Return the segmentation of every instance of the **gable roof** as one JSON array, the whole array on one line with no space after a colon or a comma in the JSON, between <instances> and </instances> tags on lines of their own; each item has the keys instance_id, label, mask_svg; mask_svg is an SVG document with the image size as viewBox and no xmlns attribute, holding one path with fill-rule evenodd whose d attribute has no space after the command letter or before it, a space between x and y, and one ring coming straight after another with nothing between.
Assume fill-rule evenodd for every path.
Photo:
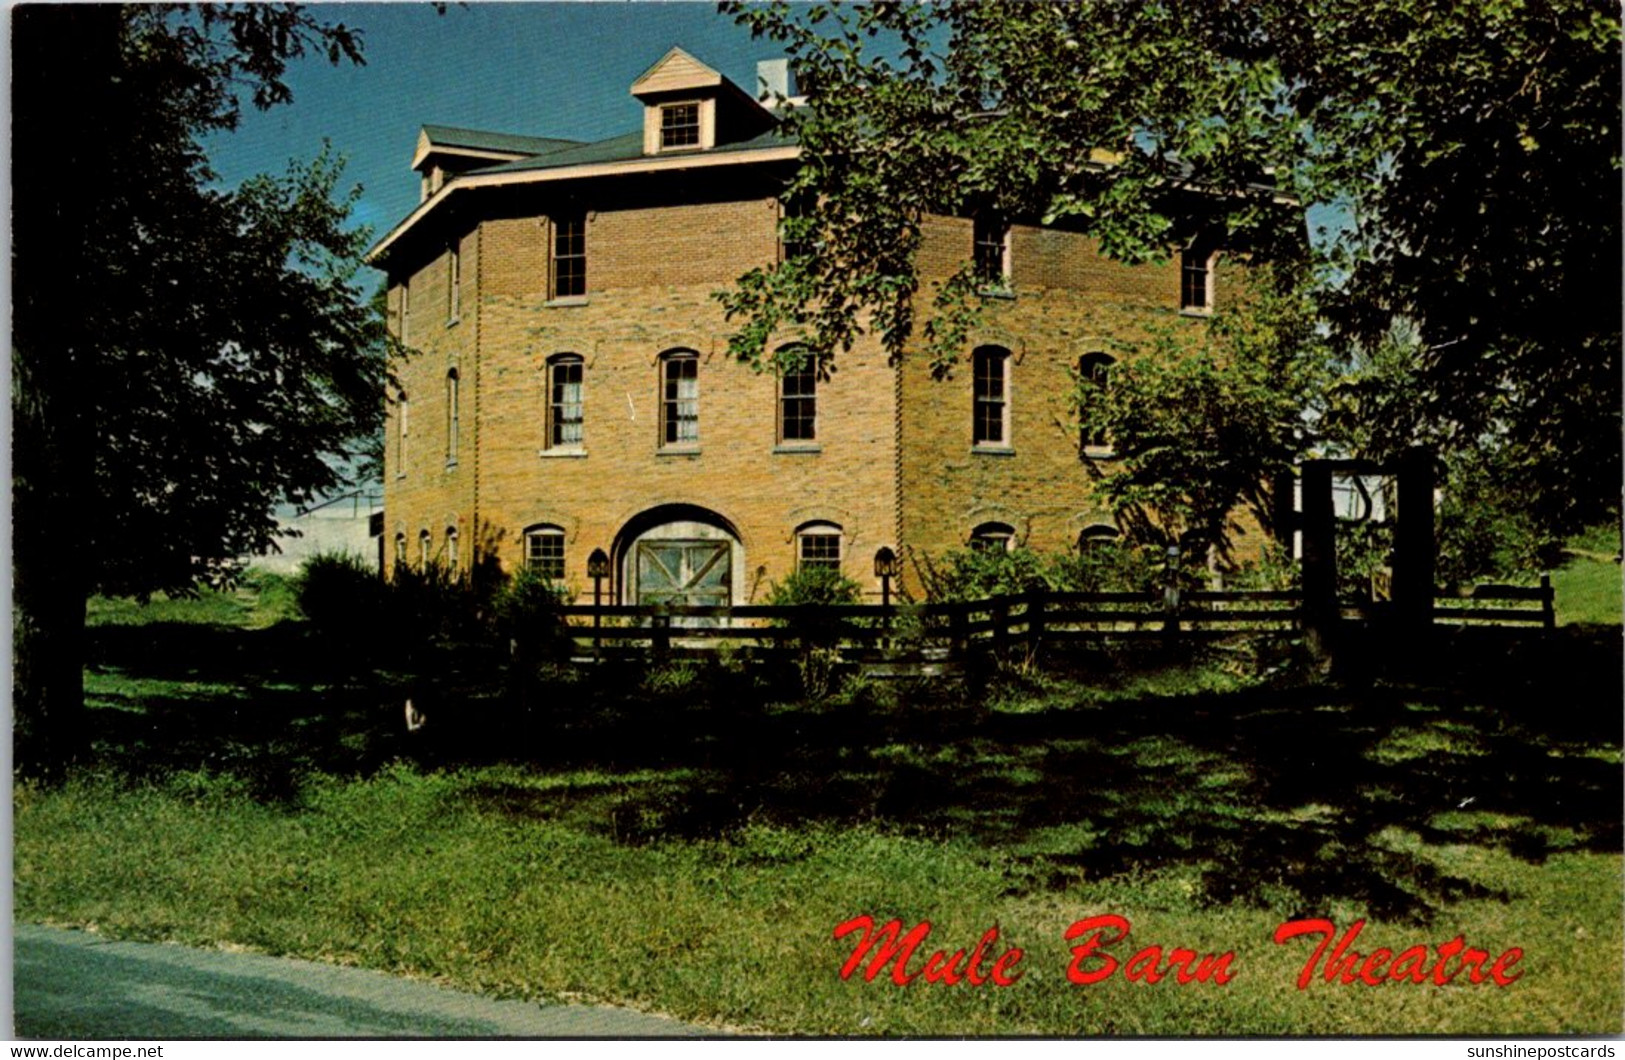
<instances>
[{"instance_id":1,"label":"gable roof","mask_svg":"<svg viewBox=\"0 0 1625 1060\"><path fill-rule=\"evenodd\" d=\"M630 89L633 97L672 91L683 91L721 86L726 79L716 70L699 61L679 47L673 46L667 53L634 81Z\"/></svg>"}]
</instances>

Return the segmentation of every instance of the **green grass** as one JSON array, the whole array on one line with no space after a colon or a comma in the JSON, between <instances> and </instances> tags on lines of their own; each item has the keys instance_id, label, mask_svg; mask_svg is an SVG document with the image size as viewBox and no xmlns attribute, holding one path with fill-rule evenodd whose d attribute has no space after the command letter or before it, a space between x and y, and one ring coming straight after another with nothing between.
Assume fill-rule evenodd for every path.
<instances>
[{"instance_id":1,"label":"green grass","mask_svg":"<svg viewBox=\"0 0 1625 1060\"><path fill-rule=\"evenodd\" d=\"M303 624L263 621L258 600L233 597L92 628L94 757L62 786L15 788L15 905L19 920L93 927L111 936L235 946L421 976L503 997L592 999L656 1010L715 1027L798 1034L1447 1034L1619 1033L1624 1010L1618 637L1575 631L1484 647L1465 635L1439 649L1439 682L1352 688L1275 682L1281 657L1231 649L1183 660L1110 654L1078 656L1070 672L996 672L985 699L921 685L857 684L822 704L805 704L738 666L697 664L556 678L530 701L441 701L419 743L399 731L399 686L314 662ZM1457 936L1494 953L1522 946L1524 977L1513 985L1294 985L1310 943L1273 944L1275 927L1302 915L1370 921L1356 949L1441 943ZM930 947L967 948L991 926L1025 952L1023 980L1008 988L842 981L836 973L852 948L831 931L857 914L934 924ZM1101 912L1129 918L1134 932L1118 958L1145 944L1236 954L1230 984L1068 983L1068 925Z\"/></svg>"},{"instance_id":2,"label":"green grass","mask_svg":"<svg viewBox=\"0 0 1625 1060\"><path fill-rule=\"evenodd\" d=\"M145 625L155 623L173 623L253 629L264 628L299 617L292 582L283 576L251 567L237 587L225 590L202 588L190 595L158 594L145 601L129 597L92 596L87 605L87 625L91 627L114 625Z\"/></svg>"},{"instance_id":3,"label":"green grass","mask_svg":"<svg viewBox=\"0 0 1625 1060\"><path fill-rule=\"evenodd\" d=\"M1622 621L1622 585L1620 565L1611 560L1572 554L1563 567L1552 573L1557 620L1562 625L1592 624L1618 627Z\"/></svg>"}]
</instances>

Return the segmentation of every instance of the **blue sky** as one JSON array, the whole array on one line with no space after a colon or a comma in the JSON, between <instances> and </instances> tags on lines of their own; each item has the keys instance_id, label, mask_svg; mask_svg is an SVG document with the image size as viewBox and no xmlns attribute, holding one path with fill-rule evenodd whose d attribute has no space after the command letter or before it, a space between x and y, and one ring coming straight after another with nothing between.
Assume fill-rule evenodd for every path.
<instances>
[{"instance_id":1,"label":"blue sky","mask_svg":"<svg viewBox=\"0 0 1625 1060\"><path fill-rule=\"evenodd\" d=\"M586 140L600 139L638 128L640 111L628 91L633 80L676 44L749 90L754 87L756 61L780 55L772 41L756 40L706 2L639 2L635 3L472 3L437 14L430 4L322 4L314 12L322 18L362 29L367 65L331 67L322 59L306 58L289 70L294 103L259 113L248 107L238 131L209 140L210 158L224 182L233 185L256 172L283 172L291 159L310 159L320 152L325 137L347 159L346 182L364 187L354 218L381 236L418 202L418 181L408 167L419 127L425 123Z\"/></svg>"}]
</instances>

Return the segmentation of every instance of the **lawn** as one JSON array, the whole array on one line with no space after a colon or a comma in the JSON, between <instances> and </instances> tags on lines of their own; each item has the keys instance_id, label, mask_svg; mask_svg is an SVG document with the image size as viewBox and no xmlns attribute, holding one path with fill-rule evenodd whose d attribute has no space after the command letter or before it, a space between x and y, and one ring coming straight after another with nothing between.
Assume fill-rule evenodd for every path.
<instances>
[{"instance_id":1,"label":"lawn","mask_svg":"<svg viewBox=\"0 0 1625 1060\"><path fill-rule=\"evenodd\" d=\"M646 672L561 675L522 712L494 695L440 710L413 740L399 730L399 683L387 675L354 673L315 652L302 625L199 600L154 622L98 622L89 686L98 736L93 760L61 787L16 789L15 904L19 920L91 926L110 935L249 948L423 976L505 997L586 998L634 1005L720 1028L804 1034L1457 1034L1620 1033L1622 1012L1620 638L1582 628L1494 643L1461 637L1438 646L1435 679L1348 687L1268 677L1276 662L1230 651L1186 659L1075 654L1049 672L997 672L985 697L917 684L858 684L826 702L805 703L741 666L676 664ZM1521 947L1514 983L1296 983L1316 939L1271 940L1278 925L1307 917L1366 925L1352 949L1401 951L1462 940L1494 957ZM858 936L833 939L834 927L863 914L933 927L908 972L999 929L983 971L1010 946L1024 951L1012 986L840 977ZM1231 957L1228 982L1069 981L1069 925L1103 914L1131 922L1130 938L1102 951L1126 967L1144 945Z\"/></svg>"}]
</instances>

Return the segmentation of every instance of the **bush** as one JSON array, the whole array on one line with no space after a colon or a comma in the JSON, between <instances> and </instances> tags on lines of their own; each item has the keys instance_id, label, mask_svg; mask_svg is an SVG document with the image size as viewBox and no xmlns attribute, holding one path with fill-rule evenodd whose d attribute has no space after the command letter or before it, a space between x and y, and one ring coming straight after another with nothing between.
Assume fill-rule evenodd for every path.
<instances>
[{"instance_id":1,"label":"bush","mask_svg":"<svg viewBox=\"0 0 1625 1060\"><path fill-rule=\"evenodd\" d=\"M370 625L378 621L386 589L375 571L360 557L350 553L318 553L305 561L295 582L295 597L300 612L324 635L346 635L360 624Z\"/></svg>"},{"instance_id":2,"label":"bush","mask_svg":"<svg viewBox=\"0 0 1625 1060\"><path fill-rule=\"evenodd\" d=\"M1160 590L1164 581L1163 558L1155 548L1139 548L1121 542L1096 545L1080 554L1040 554L1028 549L958 549L945 554L940 567L928 563L924 575L927 599L933 602L977 601L996 595L1016 595L1039 589L1057 592L1148 592Z\"/></svg>"},{"instance_id":3,"label":"bush","mask_svg":"<svg viewBox=\"0 0 1625 1060\"><path fill-rule=\"evenodd\" d=\"M809 605L847 605L860 603L861 587L836 568L814 566L799 569L784 580L771 586L768 603L778 606Z\"/></svg>"},{"instance_id":4,"label":"bush","mask_svg":"<svg viewBox=\"0 0 1625 1060\"><path fill-rule=\"evenodd\" d=\"M560 618L559 609L564 602L566 593L548 579L527 568L520 568L496 589L491 605L491 612L498 635L521 644L541 645L550 641L557 632Z\"/></svg>"}]
</instances>

